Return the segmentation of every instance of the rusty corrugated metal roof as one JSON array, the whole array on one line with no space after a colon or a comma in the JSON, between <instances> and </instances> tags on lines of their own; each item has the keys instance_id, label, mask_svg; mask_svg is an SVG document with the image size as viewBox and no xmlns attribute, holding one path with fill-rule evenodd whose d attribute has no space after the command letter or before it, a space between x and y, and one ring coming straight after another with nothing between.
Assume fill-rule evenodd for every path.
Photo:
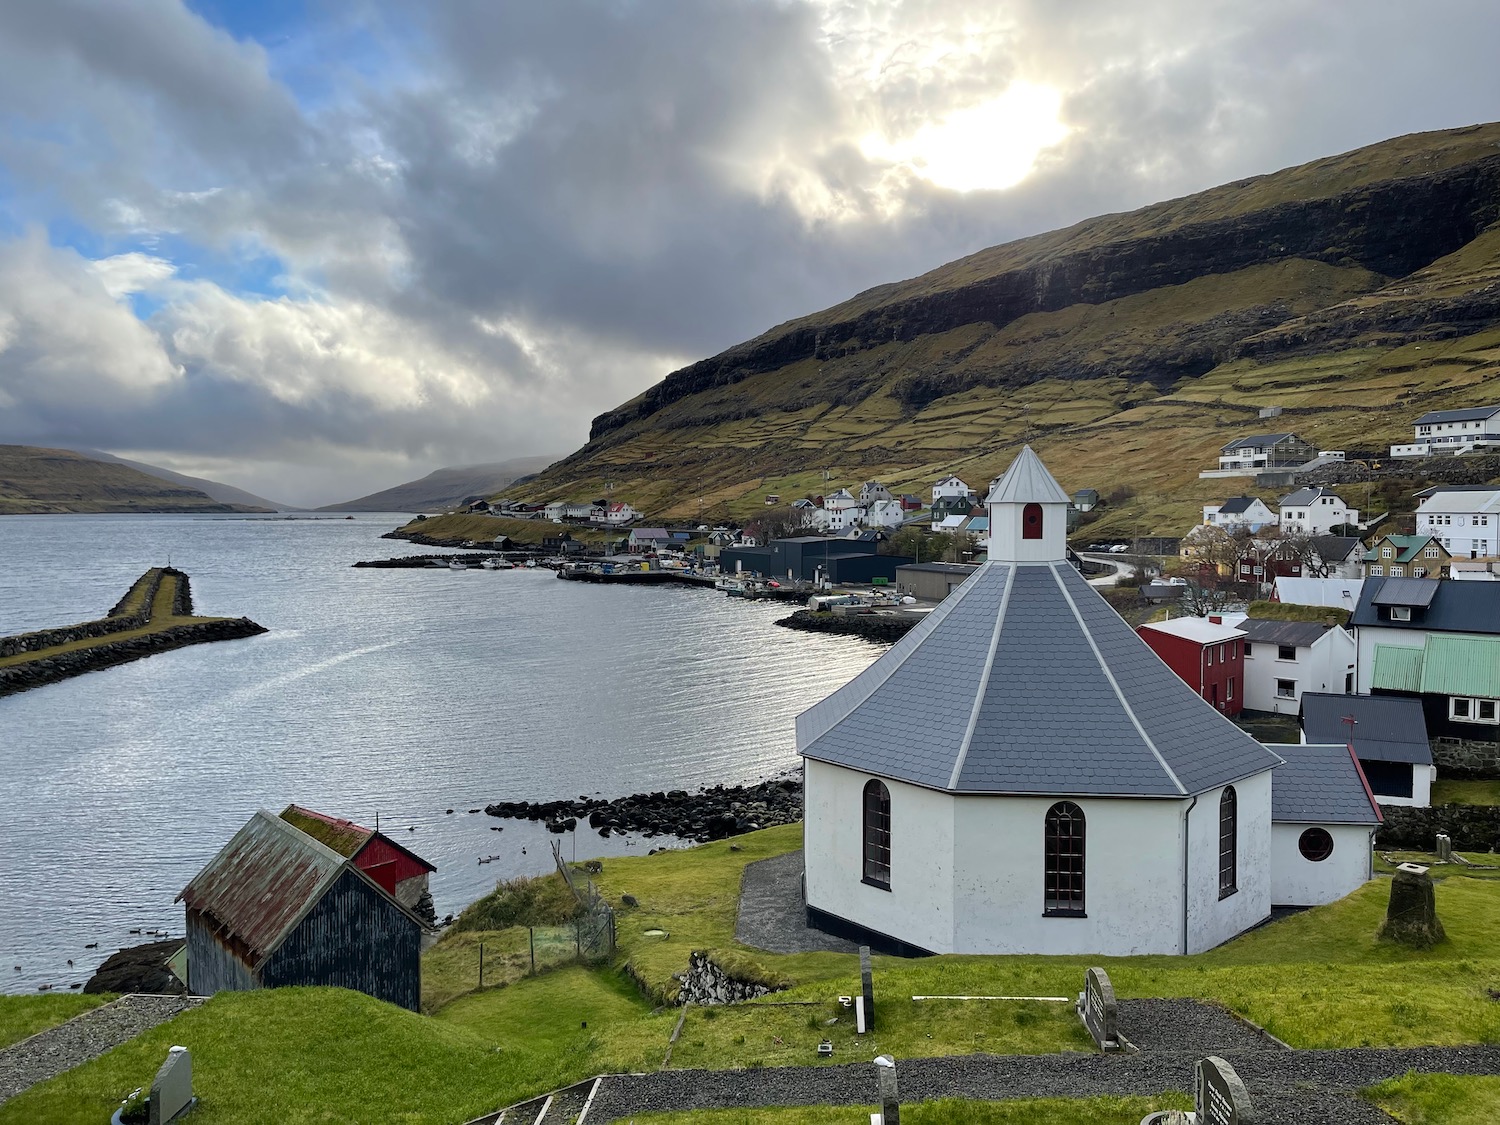
<instances>
[{"instance_id":1,"label":"rusty corrugated metal roof","mask_svg":"<svg viewBox=\"0 0 1500 1125\"><path fill-rule=\"evenodd\" d=\"M261 809L182 891L177 900L211 917L225 932L233 934L248 952L247 960L252 969L275 949L349 862L344 857L271 813Z\"/></svg>"}]
</instances>

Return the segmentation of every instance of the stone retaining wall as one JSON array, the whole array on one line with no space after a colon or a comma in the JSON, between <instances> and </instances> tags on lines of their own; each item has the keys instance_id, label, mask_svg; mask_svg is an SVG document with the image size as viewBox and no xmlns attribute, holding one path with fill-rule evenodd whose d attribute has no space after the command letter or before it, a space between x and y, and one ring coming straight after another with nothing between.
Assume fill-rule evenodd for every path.
<instances>
[{"instance_id":1,"label":"stone retaining wall","mask_svg":"<svg viewBox=\"0 0 1500 1125\"><path fill-rule=\"evenodd\" d=\"M690 968L686 973L674 975L681 983L675 1003L680 1006L691 1002L703 1006L721 1005L752 999L769 994L772 989L762 984L733 978L711 959L706 952L694 951L690 957Z\"/></svg>"},{"instance_id":2,"label":"stone retaining wall","mask_svg":"<svg viewBox=\"0 0 1500 1125\"><path fill-rule=\"evenodd\" d=\"M1456 780L1490 780L1500 778L1500 742L1493 740L1474 740L1441 737L1431 740L1433 760L1438 769L1438 777Z\"/></svg>"},{"instance_id":3,"label":"stone retaining wall","mask_svg":"<svg viewBox=\"0 0 1500 1125\"><path fill-rule=\"evenodd\" d=\"M1435 848L1435 836L1439 833L1448 834L1456 850L1485 852L1500 846L1500 807L1449 804L1426 808L1406 806L1381 806L1384 820L1375 837L1377 847L1431 851Z\"/></svg>"},{"instance_id":4,"label":"stone retaining wall","mask_svg":"<svg viewBox=\"0 0 1500 1125\"><path fill-rule=\"evenodd\" d=\"M1372 469L1358 460L1329 464L1296 475L1297 484L1310 486L1319 485L1328 486L1377 480L1384 477L1410 478L1419 477L1438 483L1460 485L1488 483L1500 477L1500 456L1491 455L1455 457L1446 454L1433 457L1392 459L1380 457L1382 468Z\"/></svg>"},{"instance_id":5,"label":"stone retaining wall","mask_svg":"<svg viewBox=\"0 0 1500 1125\"><path fill-rule=\"evenodd\" d=\"M246 618L184 623L158 632L59 654L0 669L0 697L157 653L199 643L247 637L267 632L265 628Z\"/></svg>"}]
</instances>

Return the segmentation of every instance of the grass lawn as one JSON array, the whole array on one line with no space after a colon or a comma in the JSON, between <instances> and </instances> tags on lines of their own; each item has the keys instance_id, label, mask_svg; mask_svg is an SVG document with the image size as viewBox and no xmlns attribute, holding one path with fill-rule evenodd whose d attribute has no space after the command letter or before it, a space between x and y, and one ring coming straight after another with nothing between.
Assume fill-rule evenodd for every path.
<instances>
[{"instance_id":1,"label":"grass lawn","mask_svg":"<svg viewBox=\"0 0 1500 1125\"><path fill-rule=\"evenodd\" d=\"M1404 1077L1380 1084L1365 1092L1366 1097L1398 1120L1413 1125L1488 1125L1500 1119L1500 1077L1462 1077L1444 1074L1410 1074Z\"/></svg>"},{"instance_id":2,"label":"grass lawn","mask_svg":"<svg viewBox=\"0 0 1500 1125\"><path fill-rule=\"evenodd\" d=\"M1440 779L1432 784L1431 804L1500 805L1500 781L1492 780L1473 781L1447 780Z\"/></svg>"},{"instance_id":3,"label":"grass lawn","mask_svg":"<svg viewBox=\"0 0 1500 1125\"><path fill-rule=\"evenodd\" d=\"M422 958L422 1010L431 1015L460 997L480 990L480 946L483 945L483 988L487 990L513 983L532 971L532 940L526 926L515 926L502 930L449 930ZM539 972L572 960L577 956L572 927L537 927L535 937L535 965Z\"/></svg>"},{"instance_id":4,"label":"grass lawn","mask_svg":"<svg viewBox=\"0 0 1500 1125\"><path fill-rule=\"evenodd\" d=\"M950 1099L901 1105L902 1120L909 1125L1137 1125L1146 1114L1165 1109L1192 1109L1192 1100L1184 1095L1170 1093L1155 1097L1099 1097L1083 1099L1026 1099L992 1102ZM638 1125L829 1125L836 1122L865 1123L879 1107L873 1104L860 1107L824 1106L746 1110L716 1110L679 1113L636 1115L628 1119Z\"/></svg>"},{"instance_id":5,"label":"grass lawn","mask_svg":"<svg viewBox=\"0 0 1500 1125\"><path fill-rule=\"evenodd\" d=\"M30 996L0 996L0 1049L8 1046L111 1000L112 996L102 995L62 994Z\"/></svg>"}]
</instances>

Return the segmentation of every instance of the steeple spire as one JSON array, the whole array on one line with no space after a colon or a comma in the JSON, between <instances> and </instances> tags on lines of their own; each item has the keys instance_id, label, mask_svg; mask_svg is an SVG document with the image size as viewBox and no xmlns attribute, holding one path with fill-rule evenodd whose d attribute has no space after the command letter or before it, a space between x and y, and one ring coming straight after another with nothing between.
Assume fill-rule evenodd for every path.
<instances>
[{"instance_id":1,"label":"steeple spire","mask_svg":"<svg viewBox=\"0 0 1500 1125\"><path fill-rule=\"evenodd\" d=\"M1002 477L992 483L987 502L990 526L989 560L1002 562L1044 562L1063 561L1066 556L1066 513L1070 499L1030 446L1025 445Z\"/></svg>"}]
</instances>

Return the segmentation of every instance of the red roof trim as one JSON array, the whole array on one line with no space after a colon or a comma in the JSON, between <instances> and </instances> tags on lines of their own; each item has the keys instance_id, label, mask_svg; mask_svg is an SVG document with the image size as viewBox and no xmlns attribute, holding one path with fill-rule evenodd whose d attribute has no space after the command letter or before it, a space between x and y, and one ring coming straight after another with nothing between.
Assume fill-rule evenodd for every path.
<instances>
[{"instance_id":1,"label":"red roof trim","mask_svg":"<svg viewBox=\"0 0 1500 1125\"><path fill-rule=\"evenodd\" d=\"M1383 823L1383 813L1374 795L1352 744L1352 739L1346 747L1356 770L1370 804L1376 816L1378 823ZM1417 768L1414 764L1413 771Z\"/></svg>"}]
</instances>

